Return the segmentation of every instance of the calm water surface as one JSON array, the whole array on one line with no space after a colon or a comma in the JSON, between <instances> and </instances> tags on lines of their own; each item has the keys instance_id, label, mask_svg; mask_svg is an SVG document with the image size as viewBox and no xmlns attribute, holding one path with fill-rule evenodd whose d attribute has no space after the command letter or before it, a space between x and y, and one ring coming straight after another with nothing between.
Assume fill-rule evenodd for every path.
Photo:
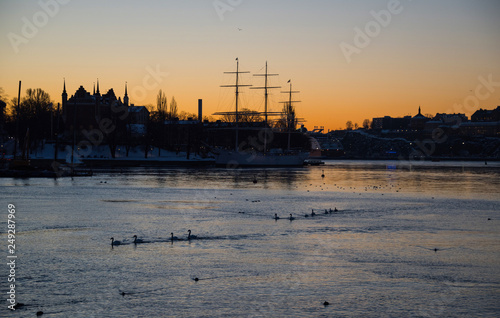
<instances>
[{"instance_id":1,"label":"calm water surface","mask_svg":"<svg viewBox=\"0 0 500 318\"><path fill-rule=\"evenodd\" d=\"M48 317L472 317L499 317L500 310L500 163L420 163L348 161L329 161L325 166L290 169L157 169L137 168L120 171L98 171L92 178L34 179L0 179L2 215L0 232L4 241L3 264L7 259L7 203L16 204L16 297L26 306L10 313L5 300L0 311L0 317L33 317L40 309ZM8 265L0 267L2 294L7 295ZM147 242L133 245L134 233ZM188 228L198 237L190 241L186 240ZM122 245L111 247L110 237L122 241ZM180 240L169 242L171 232ZM334 207L339 212L323 214ZM291 212L296 220L286 220ZM275 212L281 219L273 221Z\"/></svg>"}]
</instances>

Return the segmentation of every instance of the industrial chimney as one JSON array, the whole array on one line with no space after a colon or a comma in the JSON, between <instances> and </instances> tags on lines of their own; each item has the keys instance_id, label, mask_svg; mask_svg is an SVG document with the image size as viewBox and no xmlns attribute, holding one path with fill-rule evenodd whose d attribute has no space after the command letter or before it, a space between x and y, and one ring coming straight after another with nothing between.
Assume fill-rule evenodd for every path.
<instances>
[{"instance_id":1,"label":"industrial chimney","mask_svg":"<svg viewBox=\"0 0 500 318\"><path fill-rule=\"evenodd\" d=\"M202 110L202 99L199 99L198 102L198 121L201 123L203 121Z\"/></svg>"}]
</instances>

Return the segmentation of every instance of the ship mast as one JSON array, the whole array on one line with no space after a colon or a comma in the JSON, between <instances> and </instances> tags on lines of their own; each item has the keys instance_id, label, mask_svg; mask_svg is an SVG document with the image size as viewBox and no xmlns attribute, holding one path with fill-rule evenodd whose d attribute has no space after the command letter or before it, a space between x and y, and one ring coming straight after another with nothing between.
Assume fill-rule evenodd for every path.
<instances>
[{"instance_id":1,"label":"ship mast","mask_svg":"<svg viewBox=\"0 0 500 318\"><path fill-rule=\"evenodd\" d=\"M245 85L239 84L239 74L247 73L251 73L247 71L239 71L239 61L237 57L236 59L237 65L236 72L224 72L224 74L235 74L236 76L236 84L234 85L221 85L221 87L235 87L235 94L236 98L235 107L235 136L236 134L235 143L235 151L238 151L238 130L239 126L238 121L239 123L238 116L238 110L239 92L239 88L242 87L253 86L251 85Z\"/></svg>"},{"instance_id":2,"label":"ship mast","mask_svg":"<svg viewBox=\"0 0 500 318\"><path fill-rule=\"evenodd\" d=\"M17 102L16 115L15 119L16 123L16 127L14 143L14 152L13 154L15 160L17 157L17 144L19 140L19 119L20 103L21 85L21 81L19 81L18 97Z\"/></svg>"},{"instance_id":3,"label":"ship mast","mask_svg":"<svg viewBox=\"0 0 500 318\"><path fill-rule=\"evenodd\" d=\"M266 60L265 70L265 74L255 74L252 76L264 76L265 80L265 86L263 87L253 87L250 89L264 89L265 101L265 110L264 114L265 118L265 129L267 129L268 125L268 90L271 89L277 88L281 88L280 86L276 86L272 87L268 86L268 77L271 76L277 76L280 74L269 74L268 71L268 64ZM265 134L264 141L264 152L266 152L267 146L267 134Z\"/></svg>"},{"instance_id":4,"label":"ship mast","mask_svg":"<svg viewBox=\"0 0 500 318\"><path fill-rule=\"evenodd\" d=\"M288 101L281 102L281 103L285 103L286 109L286 124L288 132L288 150L290 150L291 136L290 138L291 127L293 123L294 125L295 119L295 111L293 107L293 103L301 102L299 101L293 101L292 98L292 94L296 93L300 93L300 91L293 91L292 88L292 82L290 79L288 82L290 85L289 91L283 91L280 93L284 93L289 94L289 98Z\"/></svg>"},{"instance_id":5,"label":"ship mast","mask_svg":"<svg viewBox=\"0 0 500 318\"><path fill-rule=\"evenodd\" d=\"M272 87L268 86L268 77L271 76L277 76L280 74L269 74L268 71L268 64L266 60L265 73L266 74L255 74L252 76L264 76L265 78L265 86L263 87L253 87L250 89L264 89L265 99L265 114L264 112L265 118L265 122L267 128L268 118L268 90L271 89L277 88L281 88L281 86L276 86Z\"/></svg>"}]
</instances>

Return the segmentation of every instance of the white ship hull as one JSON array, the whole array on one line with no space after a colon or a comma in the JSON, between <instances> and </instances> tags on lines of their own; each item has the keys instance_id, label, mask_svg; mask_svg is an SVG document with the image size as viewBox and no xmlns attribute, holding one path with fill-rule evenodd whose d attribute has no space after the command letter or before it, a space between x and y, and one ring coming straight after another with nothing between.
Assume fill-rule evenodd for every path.
<instances>
[{"instance_id":1,"label":"white ship hull","mask_svg":"<svg viewBox=\"0 0 500 318\"><path fill-rule=\"evenodd\" d=\"M230 151L221 150L215 160L216 165L232 168L240 167L257 166L279 167L282 166L303 166L305 159L309 157L309 152L284 153L280 154L272 153L242 152Z\"/></svg>"}]
</instances>

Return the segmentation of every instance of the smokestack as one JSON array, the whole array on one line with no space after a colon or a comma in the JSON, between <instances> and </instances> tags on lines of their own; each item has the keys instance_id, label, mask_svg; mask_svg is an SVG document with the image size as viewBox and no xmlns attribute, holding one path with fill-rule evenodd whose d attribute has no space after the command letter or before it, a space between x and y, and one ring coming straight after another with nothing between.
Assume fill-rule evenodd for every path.
<instances>
[{"instance_id":1,"label":"smokestack","mask_svg":"<svg viewBox=\"0 0 500 318\"><path fill-rule=\"evenodd\" d=\"M202 110L202 99L199 99L198 102L198 121L201 122L203 121Z\"/></svg>"}]
</instances>

